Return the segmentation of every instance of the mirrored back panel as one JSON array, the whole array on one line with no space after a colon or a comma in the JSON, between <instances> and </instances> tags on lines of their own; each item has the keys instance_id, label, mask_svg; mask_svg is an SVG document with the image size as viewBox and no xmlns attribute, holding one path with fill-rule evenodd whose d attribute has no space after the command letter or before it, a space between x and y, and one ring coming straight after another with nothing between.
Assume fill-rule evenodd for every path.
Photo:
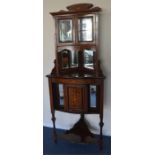
<instances>
[{"instance_id":1,"label":"mirrored back panel","mask_svg":"<svg viewBox=\"0 0 155 155\"><path fill-rule=\"evenodd\" d=\"M59 19L58 26L59 40L59 42L63 42L61 43L66 42L72 42L73 40L73 29L72 31L73 27L72 19L61 19L60 21Z\"/></svg>"},{"instance_id":2,"label":"mirrored back panel","mask_svg":"<svg viewBox=\"0 0 155 155\"><path fill-rule=\"evenodd\" d=\"M61 53L61 60L60 60L62 64L62 69L66 69L70 67L70 51L68 50L65 50L61 51L60 55Z\"/></svg>"},{"instance_id":3,"label":"mirrored back panel","mask_svg":"<svg viewBox=\"0 0 155 155\"><path fill-rule=\"evenodd\" d=\"M78 56L79 52L78 51L66 49L62 49L64 50L60 50L58 53L59 62L59 66L62 67L59 69L66 69L73 68L77 68L79 64L79 54Z\"/></svg>"},{"instance_id":4,"label":"mirrored back panel","mask_svg":"<svg viewBox=\"0 0 155 155\"><path fill-rule=\"evenodd\" d=\"M78 20L78 41L82 42L93 41L93 17L80 17Z\"/></svg>"},{"instance_id":5,"label":"mirrored back panel","mask_svg":"<svg viewBox=\"0 0 155 155\"><path fill-rule=\"evenodd\" d=\"M78 67L78 52L76 51L71 51L70 56L70 67L73 68Z\"/></svg>"},{"instance_id":6,"label":"mirrored back panel","mask_svg":"<svg viewBox=\"0 0 155 155\"><path fill-rule=\"evenodd\" d=\"M58 84L59 94L59 104L60 106L64 106L64 93L63 84Z\"/></svg>"},{"instance_id":7,"label":"mirrored back panel","mask_svg":"<svg viewBox=\"0 0 155 155\"><path fill-rule=\"evenodd\" d=\"M66 74L64 73L70 73L72 70L74 73L79 72L83 73L82 72L86 73L87 71L94 74L96 71L97 58L96 51L96 46L84 45L80 47L78 46L74 47L72 46L68 46L64 45L66 46L61 46L58 48L57 49L58 65L60 73Z\"/></svg>"},{"instance_id":8,"label":"mirrored back panel","mask_svg":"<svg viewBox=\"0 0 155 155\"><path fill-rule=\"evenodd\" d=\"M90 69L94 69L94 62L95 64L94 59L94 52L95 51L86 49L82 52L84 52L83 56L84 54L84 67Z\"/></svg>"},{"instance_id":9,"label":"mirrored back panel","mask_svg":"<svg viewBox=\"0 0 155 155\"><path fill-rule=\"evenodd\" d=\"M90 88L89 92L90 90L90 108L97 108L97 90L96 85L90 85L89 90Z\"/></svg>"}]
</instances>

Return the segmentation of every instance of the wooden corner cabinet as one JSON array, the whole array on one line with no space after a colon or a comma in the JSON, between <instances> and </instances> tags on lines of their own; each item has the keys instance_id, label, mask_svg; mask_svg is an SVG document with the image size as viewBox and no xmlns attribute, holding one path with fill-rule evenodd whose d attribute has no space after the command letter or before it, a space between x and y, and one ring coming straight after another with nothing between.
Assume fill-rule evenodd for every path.
<instances>
[{"instance_id":1,"label":"wooden corner cabinet","mask_svg":"<svg viewBox=\"0 0 155 155\"><path fill-rule=\"evenodd\" d=\"M80 137L80 142L84 143L88 141L88 137L93 137L93 135L90 131L85 120L84 114L99 114L100 122L99 121L100 130L100 134L99 145L102 150L103 144L103 140L102 129L104 124L103 121L103 99L104 89L103 91L105 75L104 76L100 67L99 55L98 54L100 50L99 47L99 13L101 10L101 8L92 6L94 4L84 3L81 4L75 4L67 7L67 11L62 10L58 12L54 12L50 13L54 18L55 22L55 54L56 58L54 61L55 66L54 67L49 75L47 75L49 83L50 103L53 125L53 133L54 141L57 142L57 137L55 123L56 120L55 115L55 110L66 112L73 113L81 114L81 118L70 130L66 131L65 135L74 134Z\"/></svg>"}]
</instances>

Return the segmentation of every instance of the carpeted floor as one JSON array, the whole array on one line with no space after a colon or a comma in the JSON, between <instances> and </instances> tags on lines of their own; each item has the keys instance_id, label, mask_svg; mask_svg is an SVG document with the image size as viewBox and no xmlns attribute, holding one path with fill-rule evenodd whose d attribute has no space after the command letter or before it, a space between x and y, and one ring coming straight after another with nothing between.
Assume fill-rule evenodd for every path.
<instances>
[{"instance_id":1,"label":"carpeted floor","mask_svg":"<svg viewBox=\"0 0 155 155\"><path fill-rule=\"evenodd\" d=\"M51 132L52 134L52 129L50 128L44 127L43 130L43 154L46 155L111 155L111 137L107 136L105 136L103 137L104 143L103 150L99 150L99 148L97 144L80 144L74 143L64 140L61 138L58 139L58 143L56 144L52 141L52 137ZM65 131L63 130L58 130L57 128L57 134L61 134L60 135Z\"/></svg>"}]
</instances>

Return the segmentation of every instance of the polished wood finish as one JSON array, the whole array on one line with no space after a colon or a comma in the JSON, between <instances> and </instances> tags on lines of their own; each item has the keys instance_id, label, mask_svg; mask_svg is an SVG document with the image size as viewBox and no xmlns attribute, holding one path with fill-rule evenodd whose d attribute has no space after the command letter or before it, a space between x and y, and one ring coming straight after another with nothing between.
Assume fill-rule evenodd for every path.
<instances>
[{"instance_id":1,"label":"polished wood finish","mask_svg":"<svg viewBox=\"0 0 155 155\"><path fill-rule=\"evenodd\" d=\"M72 133L78 135L79 135L81 140L79 141L82 143L86 143L86 138L89 137L94 137L94 136L90 131L86 122L85 123L84 114L81 114L81 117L77 123L69 130L67 130L65 134L68 134Z\"/></svg>"},{"instance_id":2,"label":"polished wood finish","mask_svg":"<svg viewBox=\"0 0 155 155\"><path fill-rule=\"evenodd\" d=\"M55 123L56 119L55 116L55 110L57 110L72 113L76 113L81 114L81 118L71 129L66 132L66 134L73 133L81 137L81 142L85 142L86 136L94 136L90 131L84 118L84 114L99 114L100 122L99 121L100 131L100 137L99 141L100 149L102 149L103 145L103 136L102 129L104 124L103 121L103 97L104 91L103 86L105 77L102 72L101 68L98 54L99 50L98 29L99 22L98 18L101 8L97 7L93 7L93 5L89 3L82 3L73 5L67 7L68 11L62 11L50 13L54 18L56 30L55 34L56 40L55 44L56 50L55 52L56 58L54 61L54 67L49 75L47 75L49 81L50 103L51 111L52 115L53 129L53 134L54 142L57 142L57 137ZM82 24L82 29L79 28L79 23L78 23L80 19L93 19L88 21L92 21L92 39L91 41L89 33L87 30L85 20ZM91 102L90 96L91 94L90 86L96 86L96 102L94 106L91 106L90 102ZM63 86L63 90L60 90L59 86L61 83ZM79 34L82 35L83 40L79 40ZM63 91L64 97L59 91ZM59 26L61 22L61 27ZM59 103L61 99L61 104Z\"/></svg>"},{"instance_id":3,"label":"polished wood finish","mask_svg":"<svg viewBox=\"0 0 155 155\"><path fill-rule=\"evenodd\" d=\"M65 7L68 9L67 11L63 10L61 10L57 12L51 12L50 14L54 16L63 15L70 14L74 14L89 13L100 12L101 10L101 8L99 7L93 7L93 4L87 3L80 3L82 4L77 4Z\"/></svg>"},{"instance_id":4,"label":"polished wood finish","mask_svg":"<svg viewBox=\"0 0 155 155\"><path fill-rule=\"evenodd\" d=\"M65 7L69 10L75 11L78 10L76 11L80 10L79 11L83 10L87 10L93 7L93 4L89 3L78 3L80 4L75 4Z\"/></svg>"},{"instance_id":5,"label":"polished wood finish","mask_svg":"<svg viewBox=\"0 0 155 155\"><path fill-rule=\"evenodd\" d=\"M57 136L55 128L55 120L56 122L55 114L55 110L53 102L54 101L53 94L53 88L51 78L48 78L49 86L50 100L50 104L52 116L51 120L53 121L53 138L55 143L57 143Z\"/></svg>"},{"instance_id":6,"label":"polished wood finish","mask_svg":"<svg viewBox=\"0 0 155 155\"><path fill-rule=\"evenodd\" d=\"M79 85L69 84L64 86L65 98L64 110L66 111L73 112L77 112L75 113L79 112L80 113L87 112L88 110L87 92L88 92L87 87L86 85Z\"/></svg>"}]
</instances>

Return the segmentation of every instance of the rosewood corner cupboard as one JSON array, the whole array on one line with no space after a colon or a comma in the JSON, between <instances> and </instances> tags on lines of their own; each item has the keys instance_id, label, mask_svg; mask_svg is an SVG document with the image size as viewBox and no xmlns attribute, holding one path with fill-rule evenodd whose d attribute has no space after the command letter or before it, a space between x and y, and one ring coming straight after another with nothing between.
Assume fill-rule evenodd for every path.
<instances>
[{"instance_id":1,"label":"rosewood corner cupboard","mask_svg":"<svg viewBox=\"0 0 155 155\"><path fill-rule=\"evenodd\" d=\"M87 3L80 4L75 4L67 7L67 11L62 10L58 12L49 13L54 17L55 21L55 50L56 59L54 61L55 66L54 67L49 75L47 75L49 83L50 102L50 106L52 115L53 127L53 133L54 141L57 142L57 137L55 123L56 120L55 115L55 110L72 113L82 114L80 120L69 130L64 134L74 134L80 136L80 142L87 142L87 137L93 137L93 135L90 131L84 117L85 114L99 114L100 122L99 121L100 131L99 145L102 150L103 144L103 138L102 129L104 124L103 121L103 96L104 92L103 87L105 77L104 76L100 67L99 54L99 14L102 8L95 7L91 4Z\"/></svg>"}]
</instances>

